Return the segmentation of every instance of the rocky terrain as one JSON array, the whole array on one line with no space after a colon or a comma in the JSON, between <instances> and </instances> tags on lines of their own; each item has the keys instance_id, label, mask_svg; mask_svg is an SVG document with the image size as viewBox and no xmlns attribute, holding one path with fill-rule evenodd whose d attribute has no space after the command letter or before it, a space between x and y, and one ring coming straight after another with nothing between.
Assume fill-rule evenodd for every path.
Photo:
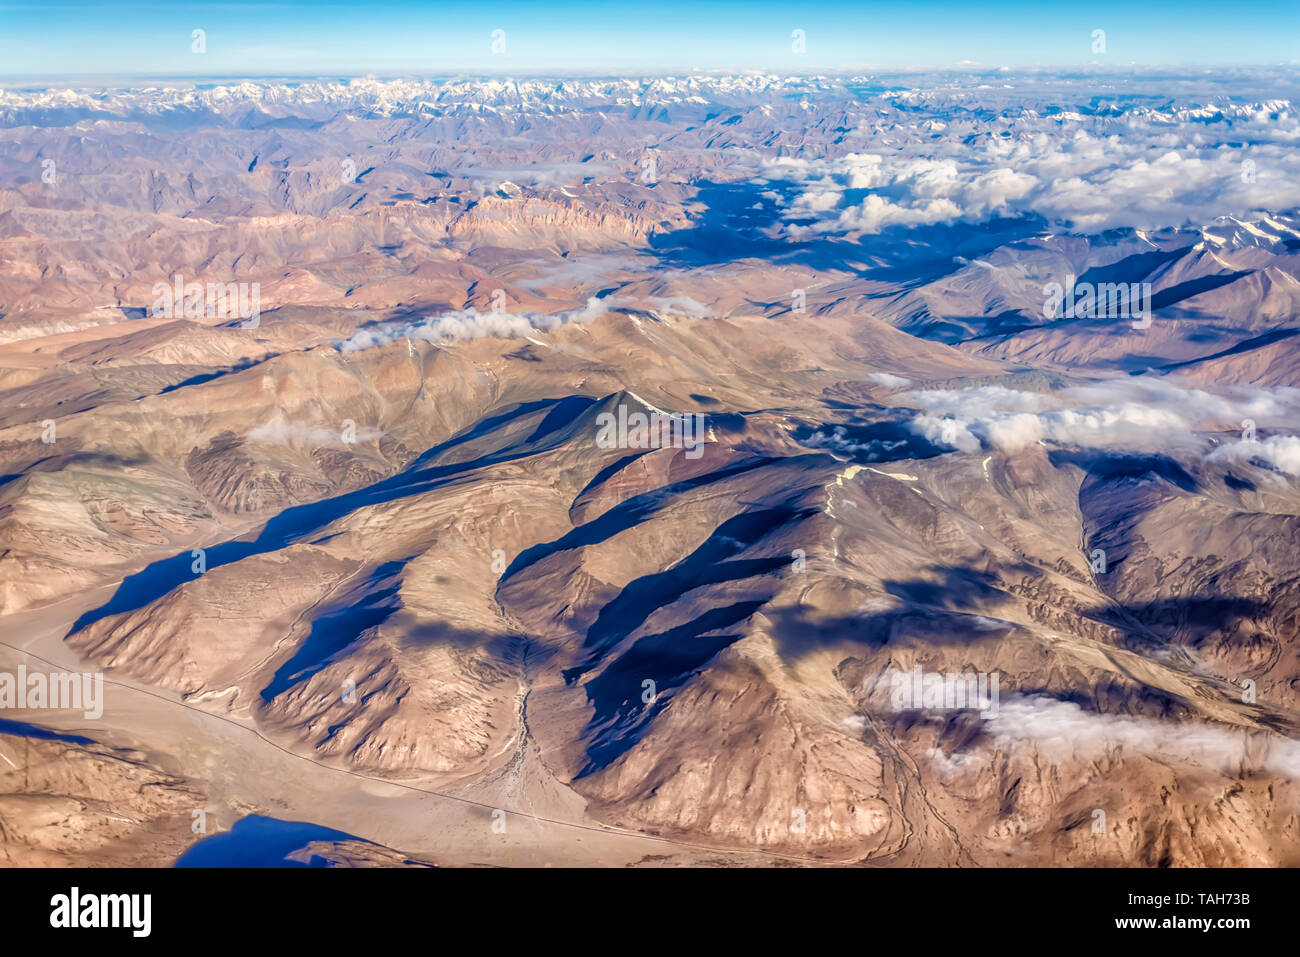
<instances>
[{"instance_id":1,"label":"rocky terrain","mask_svg":"<svg viewBox=\"0 0 1300 957\"><path fill-rule=\"evenodd\" d=\"M366 864L1293 866L1300 863L1300 435L1300 174L1293 148L1300 126L1286 76L1258 73L1170 86L1161 76L678 77L643 80L378 80L106 90L0 89L0 668L104 674L106 705L98 719L69 708L14 708L0 725L0 860L9 865L170 864L201 839L252 816L309 822L342 834L292 849L291 861ZM995 700L899 703L913 676L997 679ZM1136 312L1052 302L1051 284L1132 287ZM675 424L649 440L607 430L640 417Z\"/></svg>"}]
</instances>

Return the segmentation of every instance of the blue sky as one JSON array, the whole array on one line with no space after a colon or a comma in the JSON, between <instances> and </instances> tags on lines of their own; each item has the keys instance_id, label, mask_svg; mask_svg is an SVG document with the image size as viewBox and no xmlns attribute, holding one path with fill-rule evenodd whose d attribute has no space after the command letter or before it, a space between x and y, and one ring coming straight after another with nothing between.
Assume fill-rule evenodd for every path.
<instances>
[{"instance_id":1,"label":"blue sky","mask_svg":"<svg viewBox=\"0 0 1300 957\"><path fill-rule=\"evenodd\" d=\"M1202 67L1224 64L1300 64L1300 2L1263 0L1239 2L1057 2L826 2L822 3L625 0L617 3L478 0L451 3L426 0L249 0L93 3L70 0L0 0L0 75L153 74L204 76L339 73L603 73L754 69L797 72L863 67L944 67L967 61L996 66L1052 66L1154 64ZM206 53L192 52L192 32L205 30ZM1105 54L1093 53L1093 30L1105 30ZM792 50L794 30L804 30L806 53ZM504 30L505 52L492 52L494 30Z\"/></svg>"}]
</instances>

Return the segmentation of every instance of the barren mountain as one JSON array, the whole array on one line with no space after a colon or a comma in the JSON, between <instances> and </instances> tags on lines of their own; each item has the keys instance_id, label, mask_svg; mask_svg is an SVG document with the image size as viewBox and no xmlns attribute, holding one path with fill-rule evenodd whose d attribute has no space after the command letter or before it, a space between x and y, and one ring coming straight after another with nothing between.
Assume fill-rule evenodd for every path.
<instances>
[{"instance_id":1,"label":"barren mountain","mask_svg":"<svg viewBox=\"0 0 1300 957\"><path fill-rule=\"evenodd\" d=\"M1276 75L1189 80L1172 99L1156 77L1118 89L1095 76L722 77L551 81L379 80L101 90L0 90L0 669L104 674L104 710L27 706L0 740L0 853L14 864L171 863L198 841L192 813L203 808L216 842L283 826L285 858L339 864L742 864L1292 866L1300 863L1300 567L1294 549L1300 515L1297 114Z\"/></svg>"}]
</instances>

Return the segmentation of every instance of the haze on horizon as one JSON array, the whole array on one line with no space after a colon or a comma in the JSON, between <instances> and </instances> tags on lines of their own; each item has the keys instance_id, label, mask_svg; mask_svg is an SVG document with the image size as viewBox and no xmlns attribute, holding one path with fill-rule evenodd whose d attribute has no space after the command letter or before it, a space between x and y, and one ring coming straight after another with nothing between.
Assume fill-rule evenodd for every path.
<instances>
[{"instance_id":1,"label":"haze on horizon","mask_svg":"<svg viewBox=\"0 0 1300 957\"><path fill-rule=\"evenodd\" d=\"M648 6L608 6L582 0L544 5L492 0L473 6L392 0L357 5L339 0L170 4L152 0L113 4L55 0L0 3L0 68L3 76L238 76L476 72L570 75L697 70L831 71L864 68L934 68L973 64L1014 67L1165 65L1197 70L1216 65L1296 65L1297 4L1255 0L1230 6L1206 2L1129 4L1107 0L1072 9L1015 0L976 5L938 0L878 8L852 3L821 4L814 9L766 0L750 3L666 1ZM203 31L202 52L196 52L195 31ZM1104 52L1097 48L1096 31L1104 31Z\"/></svg>"}]
</instances>

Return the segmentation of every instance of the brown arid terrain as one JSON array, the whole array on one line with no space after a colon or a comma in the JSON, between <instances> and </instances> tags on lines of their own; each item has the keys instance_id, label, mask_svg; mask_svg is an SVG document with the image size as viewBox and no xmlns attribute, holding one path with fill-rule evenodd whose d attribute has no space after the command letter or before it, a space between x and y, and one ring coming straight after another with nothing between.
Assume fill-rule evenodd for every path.
<instances>
[{"instance_id":1,"label":"brown arid terrain","mask_svg":"<svg viewBox=\"0 0 1300 957\"><path fill-rule=\"evenodd\" d=\"M358 81L0 95L0 865L164 865L249 817L315 824L335 837L296 843L284 857L350 866L581 865L1294 866L1300 864L1300 212L1297 112L1268 75L1245 93L1202 84L1098 107L1097 81L1026 79L1015 97L961 78L795 78L747 74L638 81ZM3 680L31 672L102 675L102 709L5 703ZM1044 307L1049 284L1142 285L1148 313ZM1207 115L1260 164L1249 183ZM1141 162L1136 184L1114 174L1118 154Z\"/></svg>"}]
</instances>

